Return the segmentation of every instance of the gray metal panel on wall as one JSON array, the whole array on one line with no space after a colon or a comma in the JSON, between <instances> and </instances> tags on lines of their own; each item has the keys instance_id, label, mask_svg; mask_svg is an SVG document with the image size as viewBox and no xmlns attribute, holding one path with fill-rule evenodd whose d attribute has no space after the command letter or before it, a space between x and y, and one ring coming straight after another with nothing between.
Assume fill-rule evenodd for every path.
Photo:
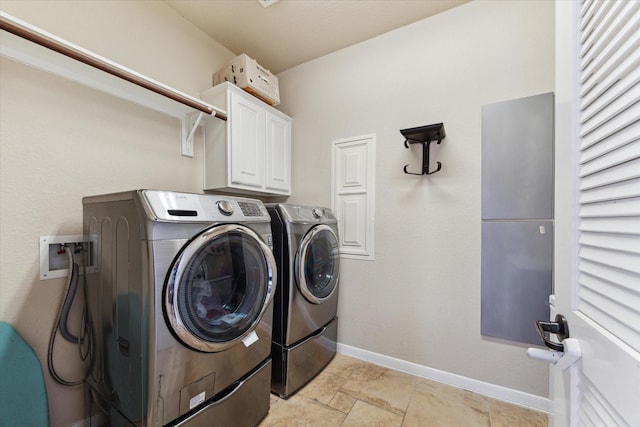
<instances>
[{"instance_id":1,"label":"gray metal panel on wall","mask_svg":"<svg viewBox=\"0 0 640 427\"><path fill-rule=\"evenodd\" d=\"M553 164L554 98L552 93L538 95L482 106L482 219L553 219Z\"/></svg>"},{"instance_id":2,"label":"gray metal panel on wall","mask_svg":"<svg viewBox=\"0 0 640 427\"><path fill-rule=\"evenodd\" d=\"M548 298L552 291L553 239L553 221L528 221L498 222L482 222L481 301L481 331L482 335L531 344L540 345L541 341L534 326L535 320L545 320L549 318Z\"/></svg>"}]
</instances>

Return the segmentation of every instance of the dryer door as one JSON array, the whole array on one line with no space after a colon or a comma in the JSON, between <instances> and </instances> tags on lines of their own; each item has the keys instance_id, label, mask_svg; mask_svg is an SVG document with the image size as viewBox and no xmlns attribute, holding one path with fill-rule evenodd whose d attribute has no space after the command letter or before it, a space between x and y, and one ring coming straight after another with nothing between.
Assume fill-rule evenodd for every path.
<instances>
[{"instance_id":1,"label":"dryer door","mask_svg":"<svg viewBox=\"0 0 640 427\"><path fill-rule=\"evenodd\" d=\"M295 274L299 290L307 300L315 304L320 304L336 291L339 277L339 245L337 237L332 228L326 225L317 225L304 235L296 255L295 268Z\"/></svg>"},{"instance_id":2,"label":"dryer door","mask_svg":"<svg viewBox=\"0 0 640 427\"><path fill-rule=\"evenodd\" d=\"M174 333L183 343L194 349L207 352L217 352L231 347L242 340L254 330L273 297L276 281L275 261L270 249L255 232L244 226L235 224L226 224L209 228L189 241L174 260L165 284L164 297L165 314Z\"/></svg>"}]
</instances>

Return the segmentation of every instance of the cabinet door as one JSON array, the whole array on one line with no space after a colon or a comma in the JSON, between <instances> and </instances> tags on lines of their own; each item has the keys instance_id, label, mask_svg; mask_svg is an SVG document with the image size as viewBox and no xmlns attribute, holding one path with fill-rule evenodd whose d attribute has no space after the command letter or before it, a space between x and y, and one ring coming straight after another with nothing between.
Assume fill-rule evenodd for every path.
<instances>
[{"instance_id":1,"label":"cabinet door","mask_svg":"<svg viewBox=\"0 0 640 427\"><path fill-rule=\"evenodd\" d=\"M262 188L264 180L265 148L265 110L259 104L247 98L231 93L230 95L231 115L230 155L231 166L230 179L232 184L257 188Z\"/></svg>"},{"instance_id":2,"label":"cabinet door","mask_svg":"<svg viewBox=\"0 0 640 427\"><path fill-rule=\"evenodd\" d=\"M267 111L266 118L265 171L265 185L266 189L273 190L280 192L290 193L290 183L291 129L291 121L280 117Z\"/></svg>"}]
</instances>

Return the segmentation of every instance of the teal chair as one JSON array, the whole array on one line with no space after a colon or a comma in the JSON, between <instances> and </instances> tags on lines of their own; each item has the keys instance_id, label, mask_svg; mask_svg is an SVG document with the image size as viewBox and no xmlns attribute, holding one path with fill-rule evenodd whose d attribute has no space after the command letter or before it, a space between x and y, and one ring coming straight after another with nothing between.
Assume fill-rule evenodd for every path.
<instances>
[{"instance_id":1,"label":"teal chair","mask_svg":"<svg viewBox=\"0 0 640 427\"><path fill-rule=\"evenodd\" d=\"M15 426L28 427L45 427L49 425L47 395L41 365L33 350L10 324L0 321L0 427L11 427Z\"/></svg>"}]
</instances>

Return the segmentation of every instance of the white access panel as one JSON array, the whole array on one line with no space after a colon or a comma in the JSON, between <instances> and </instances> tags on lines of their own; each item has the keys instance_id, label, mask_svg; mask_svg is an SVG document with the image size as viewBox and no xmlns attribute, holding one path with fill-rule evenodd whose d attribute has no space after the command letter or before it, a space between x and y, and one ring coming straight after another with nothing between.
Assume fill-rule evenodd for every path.
<instances>
[{"instance_id":1,"label":"white access panel","mask_svg":"<svg viewBox=\"0 0 640 427\"><path fill-rule=\"evenodd\" d=\"M340 255L346 258L374 260L374 236L373 236L375 180L375 135L365 135L365 136L342 139L333 141L332 164L332 182L333 204L332 208L338 219L340 239Z\"/></svg>"},{"instance_id":2,"label":"white access panel","mask_svg":"<svg viewBox=\"0 0 640 427\"><path fill-rule=\"evenodd\" d=\"M366 225L366 194L356 194L354 195L345 195L338 198L339 205L338 210L340 237L340 245L342 253L348 249L350 253L357 254L366 255L367 240Z\"/></svg>"}]
</instances>

